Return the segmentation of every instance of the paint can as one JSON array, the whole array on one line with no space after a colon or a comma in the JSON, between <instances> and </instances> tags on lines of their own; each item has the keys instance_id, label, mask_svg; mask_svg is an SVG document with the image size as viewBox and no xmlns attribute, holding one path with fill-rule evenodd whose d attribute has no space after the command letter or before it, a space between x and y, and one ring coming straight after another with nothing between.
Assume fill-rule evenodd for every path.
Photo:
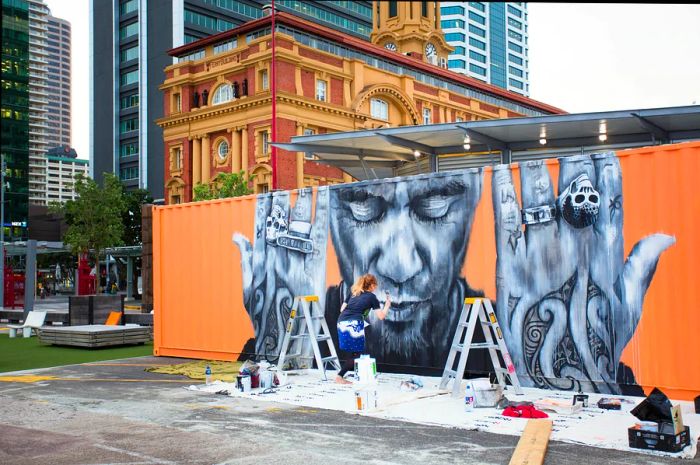
<instances>
[{"instance_id":1,"label":"paint can","mask_svg":"<svg viewBox=\"0 0 700 465\"><path fill-rule=\"evenodd\" d=\"M275 374L271 371L265 370L260 373L260 388L265 389L273 387L274 375Z\"/></svg>"},{"instance_id":2,"label":"paint can","mask_svg":"<svg viewBox=\"0 0 700 465\"><path fill-rule=\"evenodd\" d=\"M250 392L251 388L251 379L249 375L238 375L236 378L236 388L242 392Z\"/></svg>"},{"instance_id":3,"label":"paint can","mask_svg":"<svg viewBox=\"0 0 700 465\"><path fill-rule=\"evenodd\" d=\"M377 384L376 375L376 360L368 355L364 354L354 360L355 366L356 384Z\"/></svg>"},{"instance_id":4,"label":"paint can","mask_svg":"<svg viewBox=\"0 0 700 465\"><path fill-rule=\"evenodd\" d=\"M377 408L377 391L373 389L363 389L355 391L355 402L357 411L362 411L369 410Z\"/></svg>"}]
</instances>

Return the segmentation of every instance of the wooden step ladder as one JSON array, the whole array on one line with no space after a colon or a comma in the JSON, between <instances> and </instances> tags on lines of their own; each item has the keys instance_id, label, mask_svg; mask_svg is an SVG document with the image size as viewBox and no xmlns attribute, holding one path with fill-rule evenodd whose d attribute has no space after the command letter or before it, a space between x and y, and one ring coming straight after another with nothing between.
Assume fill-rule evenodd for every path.
<instances>
[{"instance_id":1,"label":"wooden step ladder","mask_svg":"<svg viewBox=\"0 0 700 465\"><path fill-rule=\"evenodd\" d=\"M469 354L471 349L488 349L493 366L499 385L506 389L506 377L510 380L516 394L523 394L513 363L509 354L493 308L489 299L477 297L470 297L465 299L441 381L439 389L447 389L449 382L453 380L452 397L461 397L461 382L463 378ZM486 343L471 343L478 320L482 326ZM459 358L457 368L453 367L459 351ZM498 355L499 351L506 367L502 366Z\"/></svg>"},{"instance_id":2,"label":"wooden step ladder","mask_svg":"<svg viewBox=\"0 0 700 465\"><path fill-rule=\"evenodd\" d=\"M278 360L278 369L283 370L286 362L295 359L306 359L310 360L315 358L318 369L322 370L324 380L327 380L326 367L329 363L335 369L340 371L341 367L323 311L319 307L319 296L311 295L296 297L287 324L284 338ZM321 357L319 342L327 342L330 355L326 357ZM304 354L304 342L308 339L313 350L313 357ZM300 341L294 346L300 350L295 353L289 354L291 341Z\"/></svg>"}]
</instances>

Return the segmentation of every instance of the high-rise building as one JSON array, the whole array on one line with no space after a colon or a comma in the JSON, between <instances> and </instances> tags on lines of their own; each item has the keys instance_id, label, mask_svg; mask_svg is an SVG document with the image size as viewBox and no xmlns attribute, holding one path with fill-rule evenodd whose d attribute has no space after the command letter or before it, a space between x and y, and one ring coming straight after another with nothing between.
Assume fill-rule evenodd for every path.
<instances>
[{"instance_id":1,"label":"high-rise building","mask_svg":"<svg viewBox=\"0 0 700 465\"><path fill-rule=\"evenodd\" d=\"M528 21L527 2L441 2L441 23L447 42L456 49L449 55L448 68L453 70L529 97L528 34Z\"/></svg>"},{"instance_id":2,"label":"high-rise building","mask_svg":"<svg viewBox=\"0 0 700 465\"><path fill-rule=\"evenodd\" d=\"M48 36L47 40L48 62L48 131L46 138L48 148L71 146L71 26L68 21L52 16L48 16Z\"/></svg>"},{"instance_id":3,"label":"high-rise building","mask_svg":"<svg viewBox=\"0 0 700 465\"><path fill-rule=\"evenodd\" d=\"M46 159L48 127L48 55L47 46L49 9L42 0L28 0L29 8L29 147L29 203L36 205L43 205L47 202L45 196L46 188Z\"/></svg>"},{"instance_id":4,"label":"high-rise building","mask_svg":"<svg viewBox=\"0 0 700 465\"><path fill-rule=\"evenodd\" d=\"M46 154L47 160L47 192L46 194L48 202L64 202L68 200L74 200L76 196L74 189L75 176L78 174L88 175L88 160L77 158L76 150L68 146L51 148Z\"/></svg>"},{"instance_id":5,"label":"high-rise building","mask_svg":"<svg viewBox=\"0 0 700 465\"><path fill-rule=\"evenodd\" d=\"M90 153L91 174L99 181L103 172L113 172L119 176L126 188L147 188L156 201L163 200L164 155L163 132L154 121L164 115L163 94L158 88L165 78L163 70L175 60L166 53L171 49L232 28L263 16L262 6L271 2L264 0L162 0L150 2L139 0L100 1L90 0L91 69L90 112L91 116ZM293 1L279 0L274 3L279 11L285 11L365 40L371 32L371 1Z\"/></svg>"},{"instance_id":6,"label":"high-rise building","mask_svg":"<svg viewBox=\"0 0 700 465\"><path fill-rule=\"evenodd\" d=\"M4 171L3 197L4 201L2 224L6 241L27 239L28 199L29 126L29 47L29 7L27 1L17 0L2 0L2 41L1 102L1 133L0 148Z\"/></svg>"}]
</instances>

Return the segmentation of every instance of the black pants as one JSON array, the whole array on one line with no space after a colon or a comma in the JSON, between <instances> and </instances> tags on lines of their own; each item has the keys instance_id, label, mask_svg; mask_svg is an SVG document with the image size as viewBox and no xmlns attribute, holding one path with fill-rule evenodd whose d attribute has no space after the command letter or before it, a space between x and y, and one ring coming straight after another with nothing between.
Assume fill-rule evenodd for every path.
<instances>
[{"instance_id":1,"label":"black pants","mask_svg":"<svg viewBox=\"0 0 700 465\"><path fill-rule=\"evenodd\" d=\"M349 371L354 371L354 360L360 357L361 352L352 352L349 358L346 358L341 370L339 371L338 376L342 377Z\"/></svg>"}]
</instances>

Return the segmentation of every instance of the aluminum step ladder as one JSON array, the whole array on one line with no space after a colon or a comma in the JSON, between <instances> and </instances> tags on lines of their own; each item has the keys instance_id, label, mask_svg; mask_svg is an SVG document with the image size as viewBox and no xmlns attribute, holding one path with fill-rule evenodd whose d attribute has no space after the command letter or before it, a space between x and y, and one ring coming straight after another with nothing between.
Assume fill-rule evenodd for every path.
<instances>
[{"instance_id":1,"label":"aluminum step ladder","mask_svg":"<svg viewBox=\"0 0 700 465\"><path fill-rule=\"evenodd\" d=\"M488 349L493 366L499 385L506 389L506 378L508 378L516 394L522 394L522 390L511 358L508 352L503 336L490 300L486 298L472 297L465 299L450 351L441 380L440 389L447 389L449 382L453 380L452 397L461 397L461 382L463 378L469 354L471 349ZM478 320L482 326L486 343L471 343ZM456 357L460 353L457 368L453 368ZM502 366L498 355L499 351L506 366Z\"/></svg>"},{"instance_id":2,"label":"aluminum step ladder","mask_svg":"<svg viewBox=\"0 0 700 465\"><path fill-rule=\"evenodd\" d=\"M284 370L285 363L295 359L306 359L310 360L315 358L317 366L323 373L323 379L327 381L326 366L330 364L335 369L340 371L341 367L323 311L319 307L319 296L311 295L309 296L300 296L295 298L293 307L289 317L277 365L280 370ZM321 357L319 342L327 342L330 355L326 357ZM313 357L304 354L305 340L310 342L314 355ZM298 352L289 354L290 344L298 348ZM292 341L300 341L294 345Z\"/></svg>"}]
</instances>

